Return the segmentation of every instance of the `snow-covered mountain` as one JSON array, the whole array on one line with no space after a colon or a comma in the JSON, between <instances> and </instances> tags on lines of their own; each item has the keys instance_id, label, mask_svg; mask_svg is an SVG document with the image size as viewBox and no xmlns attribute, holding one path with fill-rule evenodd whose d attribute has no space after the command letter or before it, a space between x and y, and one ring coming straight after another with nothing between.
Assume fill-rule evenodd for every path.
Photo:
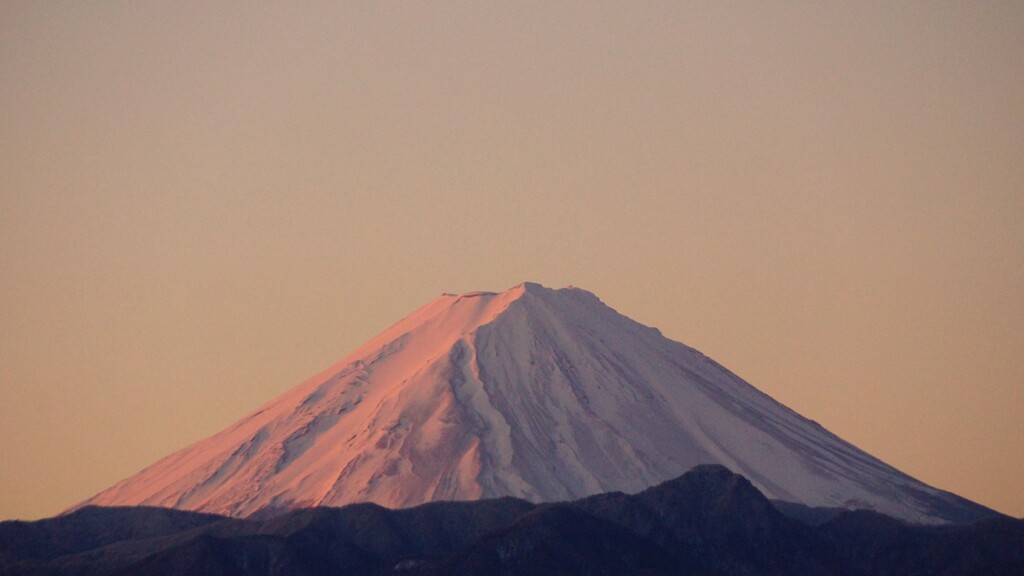
<instances>
[{"instance_id":1,"label":"snow-covered mountain","mask_svg":"<svg viewBox=\"0 0 1024 576\"><path fill-rule=\"evenodd\" d=\"M615 312L588 291L572 287L555 290L527 282L501 293L445 294L412 313L327 370L287 392L221 432L169 456L80 505L151 505L243 516L299 507L370 501L394 508L441 500L473 499L510 495L534 501L560 501L608 491L635 492L678 475L699 464L718 463L748 478L769 497L816 506L868 508L915 522L934 523L969 519L993 513L988 509L910 478L773 400L699 352Z\"/></svg>"}]
</instances>

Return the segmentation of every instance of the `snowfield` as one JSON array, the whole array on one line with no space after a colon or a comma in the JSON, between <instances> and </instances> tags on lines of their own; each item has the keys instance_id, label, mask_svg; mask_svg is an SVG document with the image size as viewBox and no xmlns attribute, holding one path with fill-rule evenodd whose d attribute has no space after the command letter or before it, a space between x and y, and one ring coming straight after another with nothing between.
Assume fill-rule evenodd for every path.
<instances>
[{"instance_id":1,"label":"snowfield","mask_svg":"<svg viewBox=\"0 0 1024 576\"><path fill-rule=\"evenodd\" d=\"M528 282L501 293L444 294L391 327L324 372L290 390L223 431L171 455L80 505L150 505L242 516L300 507L370 501L389 507L406 507L435 500L461 500L510 495L533 501L561 501L609 491L635 492L679 475L700 464L721 464L751 480L767 497L817 506L867 508L918 523L942 523L985 511L980 506L917 481L860 450L765 395L701 353L615 312L591 293L578 288L550 289Z\"/></svg>"}]
</instances>

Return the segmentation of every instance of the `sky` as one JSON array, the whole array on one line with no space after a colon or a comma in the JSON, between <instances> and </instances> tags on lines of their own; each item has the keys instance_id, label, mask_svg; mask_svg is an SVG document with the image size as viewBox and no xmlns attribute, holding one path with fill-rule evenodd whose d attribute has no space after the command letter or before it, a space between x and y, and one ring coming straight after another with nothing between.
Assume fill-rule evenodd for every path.
<instances>
[{"instance_id":1,"label":"sky","mask_svg":"<svg viewBox=\"0 0 1024 576\"><path fill-rule=\"evenodd\" d=\"M865 2L799 2L2 2L0 14L0 519L51 517L168 454L221 429L342 357L442 291L503 290L528 279L552 287L580 285L620 312L702 351L771 396L917 479L1015 516L1024 516L1024 125L1024 2Z\"/></svg>"}]
</instances>

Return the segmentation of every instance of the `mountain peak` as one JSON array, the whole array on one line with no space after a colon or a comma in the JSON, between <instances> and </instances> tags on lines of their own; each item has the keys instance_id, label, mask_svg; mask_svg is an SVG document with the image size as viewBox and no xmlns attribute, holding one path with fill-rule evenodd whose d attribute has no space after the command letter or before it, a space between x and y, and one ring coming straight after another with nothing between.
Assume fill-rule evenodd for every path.
<instances>
[{"instance_id":1,"label":"mountain peak","mask_svg":"<svg viewBox=\"0 0 1024 576\"><path fill-rule=\"evenodd\" d=\"M441 297L453 298L466 297L495 296L507 294L519 296L525 293L538 294L573 293L590 295L596 297L592 292L571 284L561 288L550 288L539 283L530 281L525 281L511 287L506 290L501 292L489 291L472 291L464 293L443 293Z\"/></svg>"},{"instance_id":2,"label":"mountain peak","mask_svg":"<svg viewBox=\"0 0 1024 576\"><path fill-rule=\"evenodd\" d=\"M782 406L700 353L614 311L589 292L572 286L556 290L526 281L503 292L446 293L418 309L318 375L288 391L225 430L165 458L85 502L102 505L155 505L242 516L307 506L373 502L394 508L434 501L509 496L535 501L562 501L608 491L638 492L701 464L720 464L746 477L768 497L812 505L871 508L912 521L935 522L986 513L986 509L913 480ZM711 467L700 474L722 473Z\"/></svg>"},{"instance_id":3,"label":"mountain peak","mask_svg":"<svg viewBox=\"0 0 1024 576\"><path fill-rule=\"evenodd\" d=\"M545 287L541 284L529 281L526 281L519 284L511 289L519 289L535 293L541 291L550 291L551 289Z\"/></svg>"},{"instance_id":4,"label":"mountain peak","mask_svg":"<svg viewBox=\"0 0 1024 576\"><path fill-rule=\"evenodd\" d=\"M594 294L584 289L571 284L561 288L549 288L538 283L527 281L515 286L509 290L515 290L519 289L534 294L552 294L575 295L587 295L596 298Z\"/></svg>"}]
</instances>

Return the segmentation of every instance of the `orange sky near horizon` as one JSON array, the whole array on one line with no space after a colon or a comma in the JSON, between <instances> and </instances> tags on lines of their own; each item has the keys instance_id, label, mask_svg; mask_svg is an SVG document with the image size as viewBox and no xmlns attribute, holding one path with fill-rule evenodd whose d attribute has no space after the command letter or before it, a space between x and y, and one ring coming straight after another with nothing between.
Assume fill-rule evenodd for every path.
<instances>
[{"instance_id":1,"label":"orange sky near horizon","mask_svg":"<svg viewBox=\"0 0 1024 576\"><path fill-rule=\"evenodd\" d=\"M693 2L420 3L404 2L2 3L0 10L0 519L49 517L196 440L206 437L331 364L439 293L505 289L526 280L588 289L618 311L704 352L774 398L911 476L1017 517L1024 516L1024 140L1024 2Z\"/></svg>"}]
</instances>

